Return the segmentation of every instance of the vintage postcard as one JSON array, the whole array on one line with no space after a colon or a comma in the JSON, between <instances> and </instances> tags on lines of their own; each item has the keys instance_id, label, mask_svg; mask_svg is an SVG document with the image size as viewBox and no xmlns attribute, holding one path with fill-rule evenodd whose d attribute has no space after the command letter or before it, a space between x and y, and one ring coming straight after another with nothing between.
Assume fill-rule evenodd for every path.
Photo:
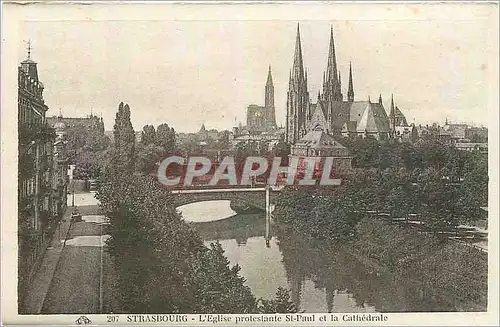
<instances>
[{"instance_id":1,"label":"vintage postcard","mask_svg":"<svg viewBox=\"0 0 500 327\"><path fill-rule=\"evenodd\" d=\"M271 325L498 325L498 220L499 18L497 2L432 3L105 3L3 3L2 38L2 190L2 324Z\"/></svg>"}]
</instances>

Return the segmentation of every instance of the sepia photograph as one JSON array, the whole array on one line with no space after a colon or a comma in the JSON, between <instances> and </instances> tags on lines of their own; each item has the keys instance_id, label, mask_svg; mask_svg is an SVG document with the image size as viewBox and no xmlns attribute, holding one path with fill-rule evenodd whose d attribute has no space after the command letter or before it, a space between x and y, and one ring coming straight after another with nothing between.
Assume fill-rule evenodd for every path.
<instances>
[{"instance_id":1,"label":"sepia photograph","mask_svg":"<svg viewBox=\"0 0 500 327\"><path fill-rule=\"evenodd\" d=\"M391 323L391 314L408 313L423 315L440 313L489 314L498 306L498 2L477 4L285 3L245 5L115 4L4 4L2 63L2 155L2 233L2 285L8 285L10 317L63 317L71 314L70 324L100 323L215 324L330 324Z\"/></svg>"}]
</instances>

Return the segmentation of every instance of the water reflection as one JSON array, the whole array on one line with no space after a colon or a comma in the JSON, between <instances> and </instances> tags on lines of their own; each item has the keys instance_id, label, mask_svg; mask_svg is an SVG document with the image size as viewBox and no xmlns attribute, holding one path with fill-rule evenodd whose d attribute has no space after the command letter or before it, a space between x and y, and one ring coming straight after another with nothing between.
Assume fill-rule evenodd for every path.
<instances>
[{"instance_id":1,"label":"water reflection","mask_svg":"<svg viewBox=\"0 0 500 327\"><path fill-rule=\"evenodd\" d=\"M468 298L458 294L456 289L440 289L431 278L419 278L430 274L420 274L390 273L385 269L372 264L358 255L348 245L323 242L272 227L267 238L269 242L266 247L266 227L264 213L255 215L237 215L211 222L194 223L195 227L206 243L219 239L232 266L238 263L241 267L241 274L246 278L247 284L257 297L274 298L278 286L289 288L294 302L300 309L309 312L408 312L431 311L486 311L486 304L481 300ZM435 270L432 274L447 274ZM197 214L204 215L200 210Z\"/></svg>"}]
</instances>

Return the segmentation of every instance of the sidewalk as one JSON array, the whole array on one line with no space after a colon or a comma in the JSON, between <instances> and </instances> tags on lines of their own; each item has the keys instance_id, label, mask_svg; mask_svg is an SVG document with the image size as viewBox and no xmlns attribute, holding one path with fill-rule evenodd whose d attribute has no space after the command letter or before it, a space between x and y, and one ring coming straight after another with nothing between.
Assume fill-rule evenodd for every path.
<instances>
[{"instance_id":1,"label":"sidewalk","mask_svg":"<svg viewBox=\"0 0 500 327\"><path fill-rule=\"evenodd\" d=\"M29 288L29 292L26 296L24 305L25 309L28 314L40 314L44 301L52 280L61 254L64 248L64 243L62 241L66 239L71 226L71 217L72 207L68 206L62 219L63 220L59 226L55 231L52 240L43 257L38 269L35 273Z\"/></svg>"}]
</instances>

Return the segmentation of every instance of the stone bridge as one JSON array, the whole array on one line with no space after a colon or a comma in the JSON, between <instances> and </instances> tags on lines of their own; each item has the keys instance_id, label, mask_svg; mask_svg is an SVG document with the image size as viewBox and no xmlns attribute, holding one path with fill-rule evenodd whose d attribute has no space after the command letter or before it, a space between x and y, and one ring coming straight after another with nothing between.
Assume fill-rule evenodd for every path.
<instances>
[{"instance_id":1,"label":"stone bridge","mask_svg":"<svg viewBox=\"0 0 500 327\"><path fill-rule=\"evenodd\" d=\"M236 208L248 206L264 211L266 210L266 189L262 187L263 188L237 188L215 189L192 189L172 190L171 192L175 200L175 206L177 207L193 203L199 202L221 200L226 200L231 201L231 207L237 212ZM269 191L270 199L270 203L274 203L275 199L278 195L281 188L275 187Z\"/></svg>"}]
</instances>

